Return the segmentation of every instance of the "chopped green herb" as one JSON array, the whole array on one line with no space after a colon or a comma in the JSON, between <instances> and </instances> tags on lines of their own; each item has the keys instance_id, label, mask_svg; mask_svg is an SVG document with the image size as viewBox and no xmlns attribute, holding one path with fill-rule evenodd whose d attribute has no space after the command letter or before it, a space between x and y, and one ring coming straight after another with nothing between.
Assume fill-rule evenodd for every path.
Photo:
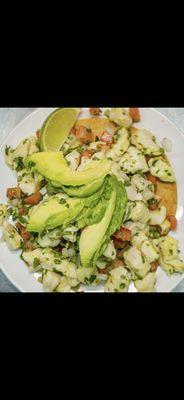
<instances>
[{"instance_id":1,"label":"chopped green herb","mask_svg":"<svg viewBox=\"0 0 184 400\"><path fill-rule=\"evenodd\" d=\"M19 221L24 224L25 223L27 223L27 220L22 216L18 216Z\"/></svg>"},{"instance_id":2,"label":"chopped green herb","mask_svg":"<svg viewBox=\"0 0 184 400\"><path fill-rule=\"evenodd\" d=\"M36 164L35 162L31 161L29 161L28 164L28 168L30 168L30 169L34 167Z\"/></svg>"},{"instance_id":3,"label":"chopped green herb","mask_svg":"<svg viewBox=\"0 0 184 400\"><path fill-rule=\"evenodd\" d=\"M159 202L154 198L149 199L147 202L149 205L157 204Z\"/></svg>"},{"instance_id":4,"label":"chopped green herb","mask_svg":"<svg viewBox=\"0 0 184 400\"><path fill-rule=\"evenodd\" d=\"M60 264L61 263L61 259L54 258L54 264Z\"/></svg>"},{"instance_id":5,"label":"chopped green herb","mask_svg":"<svg viewBox=\"0 0 184 400\"><path fill-rule=\"evenodd\" d=\"M33 266L34 268L38 267L41 263L39 259L35 257L33 262Z\"/></svg>"},{"instance_id":6,"label":"chopped green herb","mask_svg":"<svg viewBox=\"0 0 184 400\"><path fill-rule=\"evenodd\" d=\"M114 135L114 140L116 144L119 139L120 137L121 136L119 132L116 132Z\"/></svg>"},{"instance_id":7,"label":"chopped green herb","mask_svg":"<svg viewBox=\"0 0 184 400\"><path fill-rule=\"evenodd\" d=\"M91 275L91 277L87 278L85 278L85 283L90 284L91 284L95 281L96 277L96 275Z\"/></svg>"},{"instance_id":8,"label":"chopped green herb","mask_svg":"<svg viewBox=\"0 0 184 400\"><path fill-rule=\"evenodd\" d=\"M4 213L3 210L0 210L0 215L1 217Z\"/></svg>"},{"instance_id":9,"label":"chopped green herb","mask_svg":"<svg viewBox=\"0 0 184 400\"><path fill-rule=\"evenodd\" d=\"M124 289L126 285L125 283L121 283L120 285L120 289Z\"/></svg>"},{"instance_id":10,"label":"chopped green herb","mask_svg":"<svg viewBox=\"0 0 184 400\"><path fill-rule=\"evenodd\" d=\"M59 201L60 204L65 204L66 202L67 201L63 198L62 197Z\"/></svg>"},{"instance_id":11,"label":"chopped green herb","mask_svg":"<svg viewBox=\"0 0 184 400\"><path fill-rule=\"evenodd\" d=\"M5 154L8 155L9 155L9 153L11 150L10 151L11 147L12 146L7 146L6 144L5 149Z\"/></svg>"},{"instance_id":12,"label":"chopped green herb","mask_svg":"<svg viewBox=\"0 0 184 400\"><path fill-rule=\"evenodd\" d=\"M72 291L77 292L80 288L80 284L79 284L74 287L72 287Z\"/></svg>"},{"instance_id":13,"label":"chopped green herb","mask_svg":"<svg viewBox=\"0 0 184 400\"><path fill-rule=\"evenodd\" d=\"M155 166L158 160L156 159L152 162L152 166Z\"/></svg>"},{"instance_id":14,"label":"chopped green herb","mask_svg":"<svg viewBox=\"0 0 184 400\"><path fill-rule=\"evenodd\" d=\"M155 190L154 189L152 184L148 184L147 188L151 191Z\"/></svg>"},{"instance_id":15,"label":"chopped green herb","mask_svg":"<svg viewBox=\"0 0 184 400\"><path fill-rule=\"evenodd\" d=\"M13 239L15 235L13 233L9 235L9 238Z\"/></svg>"},{"instance_id":16,"label":"chopped green herb","mask_svg":"<svg viewBox=\"0 0 184 400\"><path fill-rule=\"evenodd\" d=\"M21 171L24 167L23 158L24 157L16 157L14 160L15 163L17 164L15 169L16 169L17 172Z\"/></svg>"}]
</instances>

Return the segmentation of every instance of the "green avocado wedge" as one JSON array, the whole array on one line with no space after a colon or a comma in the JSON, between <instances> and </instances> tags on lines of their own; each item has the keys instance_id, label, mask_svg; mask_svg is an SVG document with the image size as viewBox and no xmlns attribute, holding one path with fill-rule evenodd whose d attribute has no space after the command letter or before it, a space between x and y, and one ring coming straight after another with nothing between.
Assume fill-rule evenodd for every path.
<instances>
[{"instance_id":1,"label":"green avocado wedge","mask_svg":"<svg viewBox=\"0 0 184 400\"><path fill-rule=\"evenodd\" d=\"M119 230L122 224L123 219L126 208L127 202L128 201L127 196L126 190L123 184L119 181L117 179L114 175L112 178L116 187L116 195L117 193L116 200L116 205L114 210L113 217L104 237L102 242L99 248L95 254L93 260L93 265L96 265L97 260L99 259L104 252L112 235L118 230Z\"/></svg>"},{"instance_id":2,"label":"green avocado wedge","mask_svg":"<svg viewBox=\"0 0 184 400\"><path fill-rule=\"evenodd\" d=\"M30 164L38 172L46 178L52 181L56 183L57 186L61 185L70 186L79 186L91 184L96 180L103 178L110 172L111 162L106 159L101 160L97 161L91 161L86 167L83 171L72 171L68 166L63 156L63 152L41 152L33 154L26 159L25 163L28 168Z\"/></svg>"},{"instance_id":3,"label":"green avocado wedge","mask_svg":"<svg viewBox=\"0 0 184 400\"><path fill-rule=\"evenodd\" d=\"M104 235L105 235L111 221L115 209L116 203L116 191L114 186L112 184L112 190L108 206L103 217L99 223L92 225L88 226L82 231L81 236L79 242L80 257L82 265L82 266L86 267L89 266L95 253L98 249L103 241Z\"/></svg>"},{"instance_id":4,"label":"green avocado wedge","mask_svg":"<svg viewBox=\"0 0 184 400\"><path fill-rule=\"evenodd\" d=\"M79 198L87 197L91 195L97 191L103 185L104 181L104 177L102 177L87 185L77 186L79 187L67 186L62 186L64 192L68 195L72 197L81 197Z\"/></svg>"},{"instance_id":5,"label":"green avocado wedge","mask_svg":"<svg viewBox=\"0 0 184 400\"><path fill-rule=\"evenodd\" d=\"M35 232L39 233L46 229L53 229L59 226L66 227L70 223L76 220L77 217L80 213L84 207L85 201L81 199L75 199L71 198L67 199L61 199L54 197L40 204L34 208L30 215L30 219L27 227L27 231L31 232Z\"/></svg>"}]
</instances>

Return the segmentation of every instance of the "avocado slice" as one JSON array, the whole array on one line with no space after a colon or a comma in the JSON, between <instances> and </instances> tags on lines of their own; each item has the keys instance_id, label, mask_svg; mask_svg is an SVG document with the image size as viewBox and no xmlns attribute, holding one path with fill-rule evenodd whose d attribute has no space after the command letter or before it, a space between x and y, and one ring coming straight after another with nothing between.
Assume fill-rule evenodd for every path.
<instances>
[{"instance_id":1,"label":"avocado slice","mask_svg":"<svg viewBox=\"0 0 184 400\"><path fill-rule=\"evenodd\" d=\"M106 248L111 237L116 230L119 230L122 224L123 219L125 212L128 199L127 196L126 190L124 185L119 181L117 179L113 174L112 177L114 184L116 188L116 195L117 193L116 200L116 205L113 213L113 217L104 237L100 247L98 249L94 256L93 261L93 265L95 266L98 259L104 252Z\"/></svg>"},{"instance_id":2,"label":"avocado slice","mask_svg":"<svg viewBox=\"0 0 184 400\"><path fill-rule=\"evenodd\" d=\"M25 163L28 168L30 164L34 169L46 178L54 182L57 186L61 185L72 186L76 186L87 185L94 182L94 181L106 176L110 171L111 162L106 159L101 160L97 161L91 161L86 167L83 171L72 171L68 166L62 152L38 152L40 153L35 153L28 157L25 162Z\"/></svg>"},{"instance_id":3,"label":"avocado slice","mask_svg":"<svg viewBox=\"0 0 184 400\"><path fill-rule=\"evenodd\" d=\"M84 206L85 201L81 199L59 199L55 197L48 200L42 203L35 208L31 213L29 222L26 229L30 232L36 232L40 233L45 229L53 229L59 226L65 227L71 222L75 220L82 210ZM61 200L63 200L63 205L61 201Z\"/></svg>"},{"instance_id":4,"label":"avocado slice","mask_svg":"<svg viewBox=\"0 0 184 400\"><path fill-rule=\"evenodd\" d=\"M81 262L84 267L87 267L90 263L95 253L96 252L103 241L105 235L112 218L113 214L116 204L116 192L115 188L113 188L109 202L108 206L104 215L100 222L96 224L88 226L83 230L79 241L79 246Z\"/></svg>"},{"instance_id":5,"label":"avocado slice","mask_svg":"<svg viewBox=\"0 0 184 400\"><path fill-rule=\"evenodd\" d=\"M101 178L87 185L77 186L79 187L68 186L64 186L62 187L64 192L70 196L73 197L87 197L94 193L103 185L104 181L104 177Z\"/></svg>"}]
</instances>

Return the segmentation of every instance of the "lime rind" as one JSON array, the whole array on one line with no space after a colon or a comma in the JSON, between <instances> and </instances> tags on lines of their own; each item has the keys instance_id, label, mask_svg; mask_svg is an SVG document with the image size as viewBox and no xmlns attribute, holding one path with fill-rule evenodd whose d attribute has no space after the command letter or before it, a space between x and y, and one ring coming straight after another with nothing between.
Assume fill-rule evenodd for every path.
<instances>
[{"instance_id":1,"label":"lime rind","mask_svg":"<svg viewBox=\"0 0 184 400\"><path fill-rule=\"evenodd\" d=\"M41 128L40 141L40 145L41 151L58 151L60 150L68 135L73 126L74 125L81 110L80 108L58 108L51 113L44 122Z\"/></svg>"}]
</instances>

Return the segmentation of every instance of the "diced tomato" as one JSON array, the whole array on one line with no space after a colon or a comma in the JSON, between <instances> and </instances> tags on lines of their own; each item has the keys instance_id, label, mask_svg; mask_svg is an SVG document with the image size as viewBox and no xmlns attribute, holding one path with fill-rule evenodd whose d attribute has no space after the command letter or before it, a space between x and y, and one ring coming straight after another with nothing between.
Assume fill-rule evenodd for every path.
<instances>
[{"instance_id":1,"label":"diced tomato","mask_svg":"<svg viewBox=\"0 0 184 400\"><path fill-rule=\"evenodd\" d=\"M116 249L124 249L127 245L129 242L121 240L119 240L115 238L114 237L113 241Z\"/></svg>"},{"instance_id":2,"label":"diced tomato","mask_svg":"<svg viewBox=\"0 0 184 400\"><path fill-rule=\"evenodd\" d=\"M94 141L94 135L91 129L89 129L81 125L82 126L77 126L75 130L75 134L78 140L85 144L87 144Z\"/></svg>"},{"instance_id":3,"label":"diced tomato","mask_svg":"<svg viewBox=\"0 0 184 400\"><path fill-rule=\"evenodd\" d=\"M113 260L112 264L114 268L116 268L124 265L123 261L121 259L117 258L114 260Z\"/></svg>"},{"instance_id":4,"label":"diced tomato","mask_svg":"<svg viewBox=\"0 0 184 400\"><path fill-rule=\"evenodd\" d=\"M158 261L155 261L150 264L151 266L151 272L155 272L157 270L159 263L158 265Z\"/></svg>"},{"instance_id":5,"label":"diced tomato","mask_svg":"<svg viewBox=\"0 0 184 400\"><path fill-rule=\"evenodd\" d=\"M158 207L159 206L155 203L156 204L151 204L148 206L149 210L153 211L157 209Z\"/></svg>"},{"instance_id":6,"label":"diced tomato","mask_svg":"<svg viewBox=\"0 0 184 400\"><path fill-rule=\"evenodd\" d=\"M20 199L21 197L21 189L18 187L14 187L16 188L8 188L7 191L7 197L11 200L16 199Z\"/></svg>"},{"instance_id":7,"label":"diced tomato","mask_svg":"<svg viewBox=\"0 0 184 400\"><path fill-rule=\"evenodd\" d=\"M99 116L101 112L102 112L100 108L89 108L89 111L92 116Z\"/></svg>"},{"instance_id":8,"label":"diced tomato","mask_svg":"<svg viewBox=\"0 0 184 400\"><path fill-rule=\"evenodd\" d=\"M107 268L102 269L98 268L98 273L101 274L107 274L113 269L112 265L110 266L105 267Z\"/></svg>"},{"instance_id":9,"label":"diced tomato","mask_svg":"<svg viewBox=\"0 0 184 400\"><path fill-rule=\"evenodd\" d=\"M36 193L32 195L25 198L24 201L26 204L35 205L36 205L41 201L42 197L41 193L40 192L36 192Z\"/></svg>"},{"instance_id":10,"label":"diced tomato","mask_svg":"<svg viewBox=\"0 0 184 400\"><path fill-rule=\"evenodd\" d=\"M175 216L173 215L167 215L167 218L171 224L170 230L174 231L175 229L176 231L177 225L177 220Z\"/></svg>"},{"instance_id":11,"label":"diced tomato","mask_svg":"<svg viewBox=\"0 0 184 400\"><path fill-rule=\"evenodd\" d=\"M25 243L30 240L31 236L29 232L25 230L27 229L26 228L18 222L16 223L16 227L17 227L20 234L22 238Z\"/></svg>"},{"instance_id":12,"label":"diced tomato","mask_svg":"<svg viewBox=\"0 0 184 400\"><path fill-rule=\"evenodd\" d=\"M37 139L39 140L40 138L40 130L39 128L36 132Z\"/></svg>"},{"instance_id":13,"label":"diced tomato","mask_svg":"<svg viewBox=\"0 0 184 400\"><path fill-rule=\"evenodd\" d=\"M119 230L112 236L119 240L126 241L130 241L132 235L131 230L128 229L124 227L121 227L120 230Z\"/></svg>"},{"instance_id":14,"label":"diced tomato","mask_svg":"<svg viewBox=\"0 0 184 400\"><path fill-rule=\"evenodd\" d=\"M61 253L62 252L62 248L59 244L58 246L54 248L54 251Z\"/></svg>"},{"instance_id":15,"label":"diced tomato","mask_svg":"<svg viewBox=\"0 0 184 400\"><path fill-rule=\"evenodd\" d=\"M94 152L94 150L93 149L89 149L81 153L81 158L84 157L87 159L89 159L93 156Z\"/></svg>"},{"instance_id":16,"label":"diced tomato","mask_svg":"<svg viewBox=\"0 0 184 400\"><path fill-rule=\"evenodd\" d=\"M25 248L28 250L32 251L37 247L32 243L30 242L32 241L26 241L24 244Z\"/></svg>"},{"instance_id":17,"label":"diced tomato","mask_svg":"<svg viewBox=\"0 0 184 400\"><path fill-rule=\"evenodd\" d=\"M111 133L104 131L102 135L100 140L105 143L105 144L110 145L113 143L113 133Z\"/></svg>"},{"instance_id":18,"label":"diced tomato","mask_svg":"<svg viewBox=\"0 0 184 400\"><path fill-rule=\"evenodd\" d=\"M27 212L26 208L23 207L19 209L19 214L22 215L26 215L27 213Z\"/></svg>"},{"instance_id":19,"label":"diced tomato","mask_svg":"<svg viewBox=\"0 0 184 400\"><path fill-rule=\"evenodd\" d=\"M147 173L146 174L147 179L153 183L155 186L157 183L157 178L154 176L149 172Z\"/></svg>"},{"instance_id":20,"label":"diced tomato","mask_svg":"<svg viewBox=\"0 0 184 400\"><path fill-rule=\"evenodd\" d=\"M131 117L134 122L139 122L141 120L139 108L129 108L129 112Z\"/></svg>"},{"instance_id":21,"label":"diced tomato","mask_svg":"<svg viewBox=\"0 0 184 400\"><path fill-rule=\"evenodd\" d=\"M71 136L72 135L75 135L76 128L75 124L70 131Z\"/></svg>"}]
</instances>

